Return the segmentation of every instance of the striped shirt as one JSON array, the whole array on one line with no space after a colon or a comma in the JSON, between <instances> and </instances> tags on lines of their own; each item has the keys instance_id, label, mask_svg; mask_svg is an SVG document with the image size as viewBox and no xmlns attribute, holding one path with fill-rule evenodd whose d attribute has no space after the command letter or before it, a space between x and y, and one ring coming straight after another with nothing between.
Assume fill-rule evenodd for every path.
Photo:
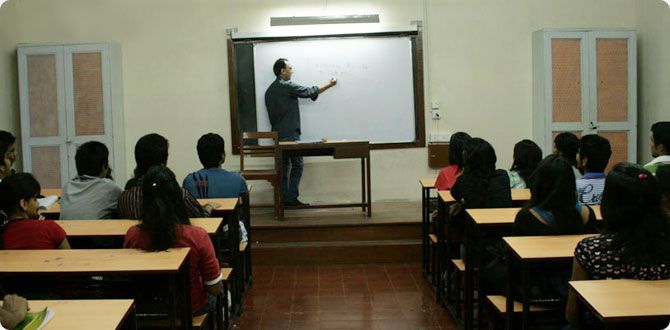
<instances>
[{"instance_id":1,"label":"striped shirt","mask_svg":"<svg viewBox=\"0 0 670 330\"><path fill-rule=\"evenodd\" d=\"M576 185L578 197L578 202L587 205L597 205L601 204L602 196L605 184L605 173L586 173L580 178L576 180Z\"/></svg>"},{"instance_id":2,"label":"striped shirt","mask_svg":"<svg viewBox=\"0 0 670 330\"><path fill-rule=\"evenodd\" d=\"M127 185L125 191L120 196L118 202L118 211L121 219L141 219L142 215L142 207L143 205L141 179L138 182L130 187ZM208 215L203 208L195 198L182 188L187 211L190 218L196 218L207 217Z\"/></svg>"}]
</instances>

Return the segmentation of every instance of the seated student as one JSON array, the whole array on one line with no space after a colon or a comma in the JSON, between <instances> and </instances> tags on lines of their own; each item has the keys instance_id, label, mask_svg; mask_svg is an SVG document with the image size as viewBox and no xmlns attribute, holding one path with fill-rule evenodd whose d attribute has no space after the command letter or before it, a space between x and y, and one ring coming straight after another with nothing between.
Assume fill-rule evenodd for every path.
<instances>
[{"instance_id":1,"label":"seated student","mask_svg":"<svg viewBox=\"0 0 670 330\"><path fill-rule=\"evenodd\" d=\"M189 253L191 298L191 308L194 315L200 315L214 310L215 304L215 297L208 297L208 293L215 296L222 291L222 277L219 264L210 238L205 230L199 227L191 226L183 195L183 191L179 186L172 171L163 166L153 166L143 177L141 187L143 195L142 206L144 210L139 224L128 229L124 242L124 248L139 248L150 251L163 251L173 247L187 247L191 249Z\"/></svg>"},{"instance_id":2,"label":"seated student","mask_svg":"<svg viewBox=\"0 0 670 330\"><path fill-rule=\"evenodd\" d=\"M530 188L531 194L531 199L528 204L521 209L516 216L513 228L513 235L520 236L561 235L592 233L597 232L596 218L592 209L577 202L575 191L576 184L572 177L572 168L568 161L559 155L550 155L541 162L531 177L532 184Z\"/></svg>"},{"instance_id":3,"label":"seated student","mask_svg":"<svg viewBox=\"0 0 670 330\"><path fill-rule=\"evenodd\" d=\"M458 132L451 135L449 146L449 163L450 165L442 169L439 173L435 183L435 188L438 190L450 190L463 170L463 149L466 142L472 138L465 132Z\"/></svg>"},{"instance_id":4,"label":"seated student","mask_svg":"<svg viewBox=\"0 0 670 330\"><path fill-rule=\"evenodd\" d=\"M513 189L523 189L528 187L527 183L530 176L542 159L542 151L536 143L530 140L525 139L515 144L513 155L513 163L511 169L507 172L510 182L510 187Z\"/></svg>"},{"instance_id":5,"label":"seated student","mask_svg":"<svg viewBox=\"0 0 670 330\"><path fill-rule=\"evenodd\" d=\"M553 149L553 153L563 157L572 165L575 181L581 177L581 173L577 167L577 162L576 157L578 153L579 149L579 140L575 134L568 132L564 132L557 135L554 139Z\"/></svg>"},{"instance_id":6,"label":"seated student","mask_svg":"<svg viewBox=\"0 0 670 330\"><path fill-rule=\"evenodd\" d=\"M4 224L0 230L0 240L3 249L66 249L70 248L65 232L56 222L47 220L38 220L40 216L38 209L37 197L41 189L40 184L30 173L18 173L6 177L0 184L0 209L6 217L0 223Z\"/></svg>"},{"instance_id":7,"label":"seated student","mask_svg":"<svg viewBox=\"0 0 670 330\"><path fill-rule=\"evenodd\" d=\"M656 177L660 188L661 194L661 204L663 209L665 210L666 214L670 215L670 165L659 166L656 170Z\"/></svg>"},{"instance_id":8,"label":"seated student","mask_svg":"<svg viewBox=\"0 0 670 330\"><path fill-rule=\"evenodd\" d=\"M200 198L237 198L248 192L246 181L239 173L229 172L221 168L222 165L225 161L225 144L224 140L219 134L209 133L202 136L198 141L197 146L197 150L200 161L203 166L202 170L188 174L183 181L183 187L193 196ZM247 241L247 233L244 225L240 220L240 237L241 241ZM227 224L223 229L227 231Z\"/></svg>"},{"instance_id":9,"label":"seated student","mask_svg":"<svg viewBox=\"0 0 670 330\"><path fill-rule=\"evenodd\" d=\"M123 191L111 179L111 171L108 161L109 153L107 148L103 143L96 141L90 141L79 146L76 152L75 159L78 176L73 179L64 186L60 203L61 207L60 220L76 219L111 219L116 211L118 198Z\"/></svg>"},{"instance_id":10,"label":"seated student","mask_svg":"<svg viewBox=\"0 0 670 330\"><path fill-rule=\"evenodd\" d=\"M652 156L656 158L651 161L643 167L655 175L657 167L661 165L670 165L670 122L657 122L651 126L650 145Z\"/></svg>"},{"instance_id":11,"label":"seated student","mask_svg":"<svg viewBox=\"0 0 670 330\"><path fill-rule=\"evenodd\" d=\"M465 144L463 155L464 161L464 168L463 173L459 176L451 190L451 194L457 202L463 200L465 208L499 208L512 206L512 200L509 179L506 171L495 168L497 159L494 149L488 142L480 138L473 138Z\"/></svg>"},{"instance_id":12,"label":"seated student","mask_svg":"<svg viewBox=\"0 0 670 330\"><path fill-rule=\"evenodd\" d=\"M28 303L26 299L15 294L9 295L9 294L4 296L3 300L3 304L0 308L0 322L1 328L10 330L14 329L23 321L28 310Z\"/></svg>"},{"instance_id":13,"label":"seated student","mask_svg":"<svg viewBox=\"0 0 670 330\"><path fill-rule=\"evenodd\" d=\"M579 141L578 168L584 173L576 182L578 201L583 204L590 205L596 205L600 204L605 183L605 173L604 173L612 153L610 144L608 140L597 135L584 135Z\"/></svg>"},{"instance_id":14,"label":"seated student","mask_svg":"<svg viewBox=\"0 0 670 330\"><path fill-rule=\"evenodd\" d=\"M142 183L144 174L153 166L161 165L166 167L168 155L168 142L165 138L158 134L153 133L144 136L137 141L135 148L136 167L134 171L134 177L127 182L124 191L120 196L118 200L118 210L120 218L127 219L140 219L142 215ZM207 204L203 208L194 197L182 188L182 192L188 213L188 216L194 218L210 216L211 212L216 206L212 204Z\"/></svg>"},{"instance_id":15,"label":"seated student","mask_svg":"<svg viewBox=\"0 0 670 330\"><path fill-rule=\"evenodd\" d=\"M16 151L15 146L16 138L9 132L0 130L0 157L3 159L0 159L0 181L9 175L14 173L12 166L16 158Z\"/></svg>"},{"instance_id":16,"label":"seated student","mask_svg":"<svg viewBox=\"0 0 670 330\"><path fill-rule=\"evenodd\" d=\"M670 279L670 222L660 207L660 193L658 184L652 174L638 165L622 163L617 165L608 173L602 200L601 210L605 226L604 234L584 239L576 246L571 280L628 279L649 280ZM571 291L565 315L572 324L576 317L576 298Z\"/></svg>"}]
</instances>

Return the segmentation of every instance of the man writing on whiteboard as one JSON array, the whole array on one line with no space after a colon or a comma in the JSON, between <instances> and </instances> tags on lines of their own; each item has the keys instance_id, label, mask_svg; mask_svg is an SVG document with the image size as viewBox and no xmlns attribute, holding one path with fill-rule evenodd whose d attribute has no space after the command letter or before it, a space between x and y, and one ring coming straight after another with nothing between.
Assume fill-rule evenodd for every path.
<instances>
[{"instance_id":1,"label":"man writing on whiteboard","mask_svg":"<svg viewBox=\"0 0 670 330\"><path fill-rule=\"evenodd\" d=\"M337 80L333 77L323 86L317 86L307 87L296 84L291 81L293 70L287 59L281 58L275 62L273 69L276 79L268 88L265 94L265 102L273 132L278 131L280 141L299 141L301 132L300 123L300 116L298 98L309 98L315 101L319 94L336 85ZM309 205L298 201L299 193L298 189L303 170L304 163L302 157L285 157L283 163L282 181L283 185L284 204L290 206L302 206Z\"/></svg>"}]
</instances>

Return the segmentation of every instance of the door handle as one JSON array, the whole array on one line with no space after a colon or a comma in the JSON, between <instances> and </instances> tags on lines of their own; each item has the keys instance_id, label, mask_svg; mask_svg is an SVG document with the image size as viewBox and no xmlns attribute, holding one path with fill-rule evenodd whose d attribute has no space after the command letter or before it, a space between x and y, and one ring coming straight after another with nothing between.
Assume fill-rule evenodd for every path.
<instances>
[{"instance_id":1,"label":"door handle","mask_svg":"<svg viewBox=\"0 0 670 330\"><path fill-rule=\"evenodd\" d=\"M590 125L591 126L590 129L592 130L596 130L599 128L595 125L594 124L591 120Z\"/></svg>"}]
</instances>

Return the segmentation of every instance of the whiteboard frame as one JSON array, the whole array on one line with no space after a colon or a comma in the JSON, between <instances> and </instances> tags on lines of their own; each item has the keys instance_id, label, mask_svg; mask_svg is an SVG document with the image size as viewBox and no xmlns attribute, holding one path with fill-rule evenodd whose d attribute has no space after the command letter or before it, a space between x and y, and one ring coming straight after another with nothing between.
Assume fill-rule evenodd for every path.
<instances>
[{"instance_id":1,"label":"whiteboard frame","mask_svg":"<svg viewBox=\"0 0 670 330\"><path fill-rule=\"evenodd\" d=\"M234 32L228 35L227 42L230 112L231 124L231 134L233 154L239 154L240 130L238 126L239 114L237 74L237 62L235 56L235 46L270 42L354 38L395 37L411 37L412 51L414 90L415 136L414 142L390 143L380 143L370 144L370 149L425 148L425 120L423 42L421 29L416 27L400 29L388 28L373 32L340 33L336 34L276 35L259 33L255 34L242 34Z\"/></svg>"}]
</instances>

